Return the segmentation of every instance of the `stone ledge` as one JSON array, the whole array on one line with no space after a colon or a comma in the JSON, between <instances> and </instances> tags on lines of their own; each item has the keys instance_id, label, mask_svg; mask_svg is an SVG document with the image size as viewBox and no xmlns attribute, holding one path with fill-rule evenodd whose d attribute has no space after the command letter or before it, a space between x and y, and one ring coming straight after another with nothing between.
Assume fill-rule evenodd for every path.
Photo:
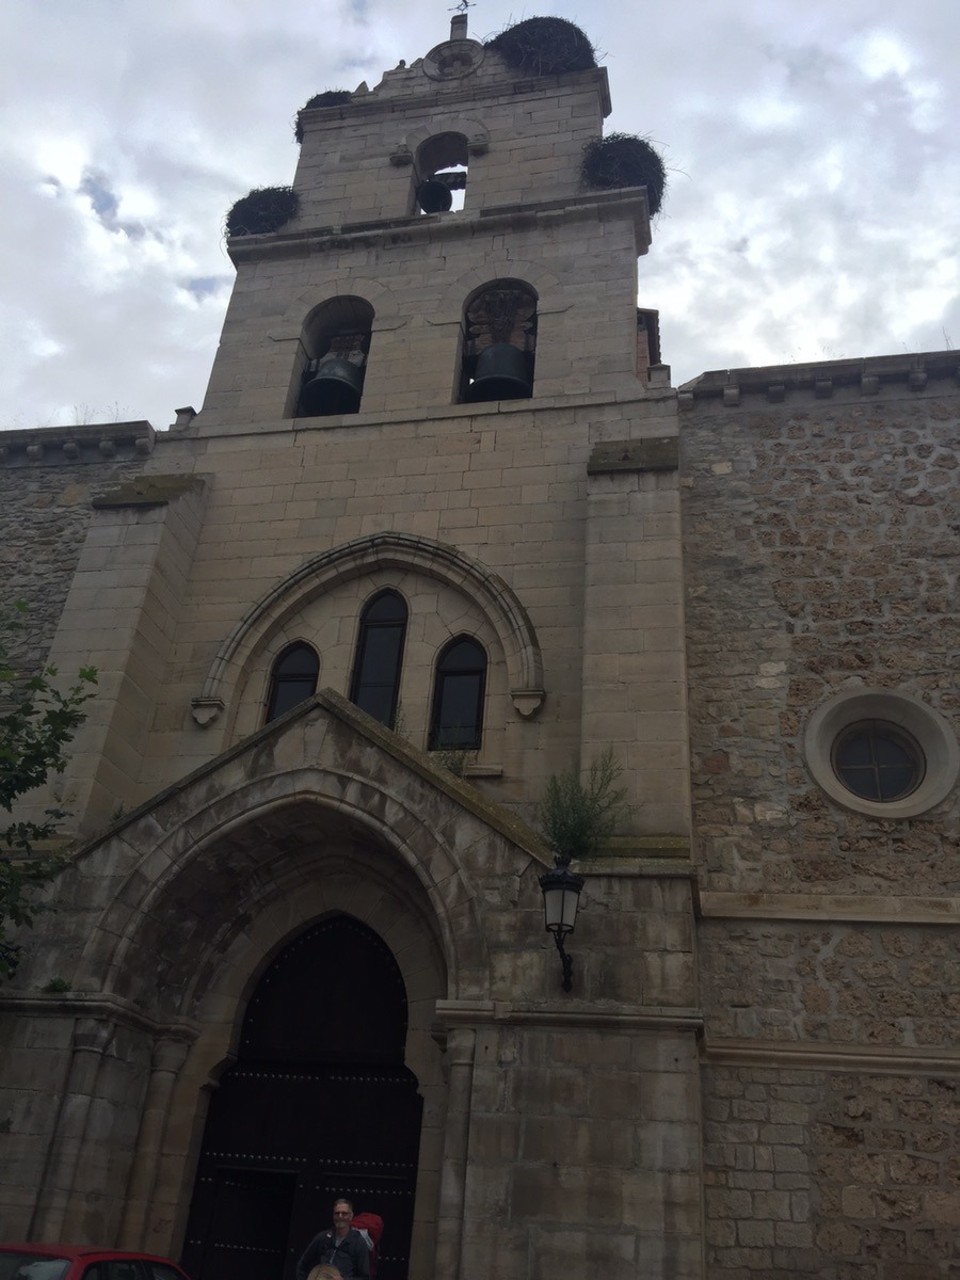
<instances>
[{"instance_id":1,"label":"stone ledge","mask_svg":"<svg viewBox=\"0 0 960 1280\"><path fill-rule=\"evenodd\" d=\"M277 435L288 436L292 433L321 432L346 428L358 432L366 428L377 429L394 424L413 423L420 425L520 414L567 413L571 421L576 409L598 409L610 405L622 407L625 420L634 405L644 414L652 405L665 406L665 415L673 416L673 406L677 394L674 388L645 386L637 379L635 388L629 391L577 392L553 395L535 395L529 399L462 404L451 403L410 409L362 411L356 414L319 417L270 418L257 423L234 423L227 414L200 412L189 433L202 438L224 438ZM624 426L618 423L617 430L623 430Z\"/></svg>"},{"instance_id":2,"label":"stone ledge","mask_svg":"<svg viewBox=\"0 0 960 1280\"><path fill-rule=\"evenodd\" d=\"M750 919L768 922L809 920L825 923L845 921L884 924L932 924L960 927L960 899L951 897L893 897L889 896L785 893L737 893L700 891L697 914L703 919Z\"/></svg>"},{"instance_id":3,"label":"stone ledge","mask_svg":"<svg viewBox=\"0 0 960 1280\"><path fill-rule=\"evenodd\" d=\"M227 251L235 266L245 261L257 262L272 258L301 257L306 250L316 254L354 250L402 248L424 241L471 238L480 232L486 236L501 230L535 229L558 220L571 222L606 221L612 216L629 219L635 227L638 255L645 254L651 242L646 187L632 187L610 192L595 192L567 200L491 207L474 214L454 213L421 215L360 223L228 238Z\"/></svg>"},{"instance_id":4,"label":"stone ledge","mask_svg":"<svg viewBox=\"0 0 960 1280\"><path fill-rule=\"evenodd\" d=\"M960 1049L901 1047L897 1046L869 1049L858 1046L831 1042L796 1041L787 1043L730 1038L711 1039L704 1039L701 1055L702 1060L711 1065L767 1068L771 1067L792 1070L825 1070L862 1071L877 1074L891 1074L954 1075L960 1073Z\"/></svg>"},{"instance_id":5,"label":"stone ledge","mask_svg":"<svg viewBox=\"0 0 960 1280\"><path fill-rule=\"evenodd\" d=\"M577 860L572 865L577 872L587 877L611 877L671 879L686 879L696 882L697 873L691 861L675 857L630 857L621 855L613 858L599 857Z\"/></svg>"},{"instance_id":6,"label":"stone ledge","mask_svg":"<svg viewBox=\"0 0 960 1280\"><path fill-rule=\"evenodd\" d=\"M350 100L327 107L301 108L299 114L306 134L310 126L338 120L349 121L353 128L361 118L391 117L402 110L431 108L448 110L453 105L463 103L475 108L478 103L524 96L554 96L560 84L596 86L604 117L611 113L611 105L607 68L600 66L571 72L533 77L505 69L503 75L485 82L471 78L466 88L461 80L432 82L436 87L424 90L418 81L408 79L413 67L407 67L392 81L397 70L385 72L380 84L372 90L355 91Z\"/></svg>"},{"instance_id":7,"label":"stone ledge","mask_svg":"<svg viewBox=\"0 0 960 1280\"><path fill-rule=\"evenodd\" d=\"M703 1026L703 1015L700 1010L688 1007L634 1007L628 1011L601 1009L581 1004L579 1008L570 1004L547 1006L522 1002L451 1000L438 999L436 1003L436 1015L442 1027L498 1024L560 1026L629 1031L653 1030L657 1031L674 1030L700 1032Z\"/></svg>"},{"instance_id":8,"label":"stone ledge","mask_svg":"<svg viewBox=\"0 0 960 1280\"><path fill-rule=\"evenodd\" d=\"M189 1018L161 1022L151 1017L121 997L108 993L60 993L53 995L5 993L0 993L0 1011L34 1017L70 1016L97 1019L147 1032L159 1038L177 1039L191 1044L200 1033L200 1025Z\"/></svg>"},{"instance_id":9,"label":"stone ledge","mask_svg":"<svg viewBox=\"0 0 960 1280\"><path fill-rule=\"evenodd\" d=\"M37 465L71 465L76 463L93 464L147 457L153 452L157 433L147 420L137 420L128 422L4 431L0 433L0 465L14 466Z\"/></svg>"},{"instance_id":10,"label":"stone ledge","mask_svg":"<svg viewBox=\"0 0 960 1280\"><path fill-rule=\"evenodd\" d=\"M830 399L840 393L845 400L894 391L912 396L922 392L937 394L960 388L960 353L950 350L944 351L828 361L806 365L784 365L705 372L678 389L680 405L690 411L696 403L737 407L748 397L776 405L800 394L808 401ZM937 389L933 383L949 384Z\"/></svg>"},{"instance_id":11,"label":"stone ledge","mask_svg":"<svg viewBox=\"0 0 960 1280\"><path fill-rule=\"evenodd\" d=\"M670 833L657 833L644 835L631 834L610 836L602 842L603 858L631 857L690 859L690 839L686 835Z\"/></svg>"},{"instance_id":12,"label":"stone ledge","mask_svg":"<svg viewBox=\"0 0 960 1280\"><path fill-rule=\"evenodd\" d=\"M91 502L95 510L135 507L149 507L165 505L188 493L202 491L206 482L202 476L190 474L173 474L143 476L127 481L113 489L98 495Z\"/></svg>"}]
</instances>

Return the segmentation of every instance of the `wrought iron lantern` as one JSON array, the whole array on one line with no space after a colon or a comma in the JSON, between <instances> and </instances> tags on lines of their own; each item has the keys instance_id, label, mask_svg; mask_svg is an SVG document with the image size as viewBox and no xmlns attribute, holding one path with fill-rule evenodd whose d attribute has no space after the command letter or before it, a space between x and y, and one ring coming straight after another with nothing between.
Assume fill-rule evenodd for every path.
<instances>
[{"instance_id":1,"label":"wrought iron lantern","mask_svg":"<svg viewBox=\"0 0 960 1280\"><path fill-rule=\"evenodd\" d=\"M544 903L544 922L546 930L552 933L561 959L563 990L569 992L572 988L572 959L566 952L564 943L566 936L572 932L575 926L580 894L584 884L584 878L569 870L570 855L555 855L555 868L539 877Z\"/></svg>"}]
</instances>

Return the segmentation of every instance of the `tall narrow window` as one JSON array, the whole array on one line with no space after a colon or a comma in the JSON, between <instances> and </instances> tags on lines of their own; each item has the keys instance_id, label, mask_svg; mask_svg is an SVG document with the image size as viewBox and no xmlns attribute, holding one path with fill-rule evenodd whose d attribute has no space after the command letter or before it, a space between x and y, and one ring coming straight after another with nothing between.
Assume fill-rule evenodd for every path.
<instances>
[{"instance_id":1,"label":"tall narrow window","mask_svg":"<svg viewBox=\"0 0 960 1280\"><path fill-rule=\"evenodd\" d=\"M384 590L376 595L362 611L350 696L352 702L389 728L395 724L399 695L400 677L408 609L399 594L391 590Z\"/></svg>"},{"instance_id":2,"label":"tall narrow window","mask_svg":"<svg viewBox=\"0 0 960 1280\"><path fill-rule=\"evenodd\" d=\"M269 722L288 711L315 693L319 674L319 660L315 651L307 643L297 642L283 650L274 663L271 674L267 706L266 721Z\"/></svg>"},{"instance_id":3,"label":"tall narrow window","mask_svg":"<svg viewBox=\"0 0 960 1280\"><path fill-rule=\"evenodd\" d=\"M461 402L484 402L532 397L533 393L537 322L537 296L523 281L505 279L482 287L469 298L464 312L463 353L459 397Z\"/></svg>"},{"instance_id":4,"label":"tall narrow window","mask_svg":"<svg viewBox=\"0 0 960 1280\"><path fill-rule=\"evenodd\" d=\"M473 750L479 748L481 743L483 704L487 659L483 646L468 636L459 636L449 643L440 654L436 670L430 738L430 750L455 749Z\"/></svg>"}]
</instances>

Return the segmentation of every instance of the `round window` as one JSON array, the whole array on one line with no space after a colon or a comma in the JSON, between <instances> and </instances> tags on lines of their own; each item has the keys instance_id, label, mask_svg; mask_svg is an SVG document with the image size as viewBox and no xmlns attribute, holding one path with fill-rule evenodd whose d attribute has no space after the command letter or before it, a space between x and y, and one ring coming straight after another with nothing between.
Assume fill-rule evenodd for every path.
<instances>
[{"instance_id":1,"label":"round window","mask_svg":"<svg viewBox=\"0 0 960 1280\"><path fill-rule=\"evenodd\" d=\"M889 802L900 800L916 790L925 775L925 759L920 746L912 736L892 724L879 720L867 720L849 726L834 741L832 756L833 767L842 784L855 795L867 800Z\"/></svg>"},{"instance_id":2,"label":"round window","mask_svg":"<svg viewBox=\"0 0 960 1280\"><path fill-rule=\"evenodd\" d=\"M960 776L960 750L954 730L944 716L915 697L897 690L857 687L840 692L819 706L809 719L804 736L805 757L814 780L837 803L848 809L883 819L909 818L924 813L943 801L954 788Z\"/></svg>"}]
</instances>

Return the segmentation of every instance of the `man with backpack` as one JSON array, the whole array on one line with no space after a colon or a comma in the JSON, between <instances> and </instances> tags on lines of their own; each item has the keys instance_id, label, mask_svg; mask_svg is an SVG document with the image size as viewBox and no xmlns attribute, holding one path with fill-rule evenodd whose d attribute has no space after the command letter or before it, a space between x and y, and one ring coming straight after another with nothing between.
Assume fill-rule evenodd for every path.
<instances>
[{"instance_id":1,"label":"man with backpack","mask_svg":"<svg viewBox=\"0 0 960 1280\"><path fill-rule=\"evenodd\" d=\"M308 1245L296 1266L296 1280L306 1280L313 1267L323 1264L329 1264L337 1268L344 1280L353 1280L356 1276L363 1280L370 1280L370 1250L362 1235L351 1226L354 1214L353 1205L345 1199L337 1199L333 1207L333 1226L317 1235Z\"/></svg>"}]
</instances>

